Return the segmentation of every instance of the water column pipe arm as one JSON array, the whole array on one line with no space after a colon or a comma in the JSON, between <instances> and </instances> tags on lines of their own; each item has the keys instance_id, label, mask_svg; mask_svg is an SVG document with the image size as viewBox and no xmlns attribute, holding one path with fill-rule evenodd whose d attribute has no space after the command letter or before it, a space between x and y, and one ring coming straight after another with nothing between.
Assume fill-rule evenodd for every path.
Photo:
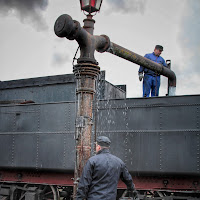
<instances>
[{"instance_id":1,"label":"water column pipe arm","mask_svg":"<svg viewBox=\"0 0 200 200\"><path fill-rule=\"evenodd\" d=\"M162 66L162 65L148 59L133 52L110 41L108 36L103 35L99 36L93 36L93 28L85 28L85 29L80 27L80 23L74 20L68 15L64 14L59 17L55 22L54 31L58 37L65 37L71 40L75 39L78 43L80 47L81 54L79 60L78 58L78 63L82 63L87 62L97 64L94 55L95 50L102 53L107 51L108 52L127 60L131 62L135 63L160 74L169 78L169 96L175 95L176 83L176 76L174 72L166 67Z\"/></svg>"},{"instance_id":2,"label":"water column pipe arm","mask_svg":"<svg viewBox=\"0 0 200 200\"><path fill-rule=\"evenodd\" d=\"M173 96L175 95L176 83L176 74L170 69L160 64L150 60L131 51L112 42L110 42L110 46L108 50L106 51L120 57L129 61L137 64L153 71L159 74L169 78L169 96Z\"/></svg>"}]
</instances>

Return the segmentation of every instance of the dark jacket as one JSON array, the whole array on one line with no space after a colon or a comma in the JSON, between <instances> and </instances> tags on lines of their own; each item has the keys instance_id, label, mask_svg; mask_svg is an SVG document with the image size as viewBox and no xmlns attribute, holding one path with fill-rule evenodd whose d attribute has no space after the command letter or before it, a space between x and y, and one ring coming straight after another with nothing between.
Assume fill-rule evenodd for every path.
<instances>
[{"instance_id":1,"label":"dark jacket","mask_svg":"<svg viewBox=\"0 0 200 200\"><path fill-rule=\"evenodd\" d=\"M77 196L77 200L81 200L85 199L90 200L116 200L118 182L120 178L126 184L128 189L134 189L134 186L131 175L129 173L123 161L117 157L111 154L110 153L108 149L102 149L94 156L89 159L86 164L84 168L78 185Z\"/></svg>"}]
</instances>

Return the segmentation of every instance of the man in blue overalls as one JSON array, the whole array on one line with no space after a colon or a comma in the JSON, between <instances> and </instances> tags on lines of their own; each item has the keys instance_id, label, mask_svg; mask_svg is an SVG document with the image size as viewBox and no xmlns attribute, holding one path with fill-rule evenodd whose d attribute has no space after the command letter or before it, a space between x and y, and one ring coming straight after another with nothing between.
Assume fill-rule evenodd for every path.
<instances>
[{"instance_id":1,"label":"man in blue overalls","mask_svg":"<svg viewBox=\"0 0 200 200\"><path fill-rule=\"evenodd\" d=\"M159 95L160 79L160 75L153 71L142 66L140 66L138 74L139 75L139 79L141 82L143 78L143 97L149 97L151 90L151 96L157 96ZM163 65L163 66L167 67L167 65L164 59L160 56L163 50L163 47L160 45L156 45L153 53L147 54L143 57L145 57L153 61ZM144 76L143 74L144 71Z\"/></svg>"}]
</instances>

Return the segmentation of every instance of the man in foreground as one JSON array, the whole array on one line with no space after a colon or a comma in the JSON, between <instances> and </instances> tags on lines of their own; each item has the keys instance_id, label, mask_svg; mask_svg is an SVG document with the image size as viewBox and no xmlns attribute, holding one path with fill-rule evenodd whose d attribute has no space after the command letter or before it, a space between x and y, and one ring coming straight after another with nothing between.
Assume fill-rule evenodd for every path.
<instances>
[{"instance_id":1,"label":"man in foreground","mask_svg":"<svg viewBox=\"0 0 200 200\"><path fill-rule=\"evenodd\" d=\"M149 97L151 90L151 96L157 96L159 95L160 79L160 74L158 74L155 72L149 69L145 68L142 66L141 65L138 72L139 78L139 79L141 82L143 78L143 97ZM160 56L163 50L163 47L160 45L156 45L153 53L147 54L143 57L145 57L149 59L166 67L167 67L167 65L164 59ZM143 74L144 71L144 76Z\"/></svg>"},{"instance_id":2,"label":"man in foreground","mask_svg":"<svg viewBox=\"0 0 200 200\"><path fill-rule=\"evenodd\" d=\"M123 161L114 155L110 154L109 149L111 141L108 137L103 136L99 136L97 139L96 150L97 154L89 159L86 164L83 170L79 183L77 193L77 200L81 200L85 199L90 200L116 200L117 192L117 188L118 182L120 178L127 186L127 190L132 196L137 198L137 193L135 190L132 178L125 165Z\"/></svg>"}]
</instances>

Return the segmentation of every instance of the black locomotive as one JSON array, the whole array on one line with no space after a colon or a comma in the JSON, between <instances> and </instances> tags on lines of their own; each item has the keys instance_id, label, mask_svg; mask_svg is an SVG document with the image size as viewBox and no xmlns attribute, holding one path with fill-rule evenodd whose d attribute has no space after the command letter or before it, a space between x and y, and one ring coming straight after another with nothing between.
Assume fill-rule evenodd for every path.
<instances>
[{"instance_id":1,"label":"black locomotive","mask_svg":"<svg viewBox=\"0 0 200 200\"><path fill-rule=\"evenodd\" d=\"M97 135L106 135L112 140L111 152L122 159L126 164L133 177L134 182L139 193L140 199L188 199L200 199L200 123L200 95L145 98L126 98L126 89L125 85L115 86L105 80L105 73L102 72L97 85L97 91L93 111L93 142ZM75 94L75 83L74 74L1 82L0 87L0 199L25 200L50 199L54 200L71 198L75 157L75 143L74 139L75 129L75 111L76 107ZM120 182L118 186L118 199L126 187Z\"/></svg>"}]
</instances>

